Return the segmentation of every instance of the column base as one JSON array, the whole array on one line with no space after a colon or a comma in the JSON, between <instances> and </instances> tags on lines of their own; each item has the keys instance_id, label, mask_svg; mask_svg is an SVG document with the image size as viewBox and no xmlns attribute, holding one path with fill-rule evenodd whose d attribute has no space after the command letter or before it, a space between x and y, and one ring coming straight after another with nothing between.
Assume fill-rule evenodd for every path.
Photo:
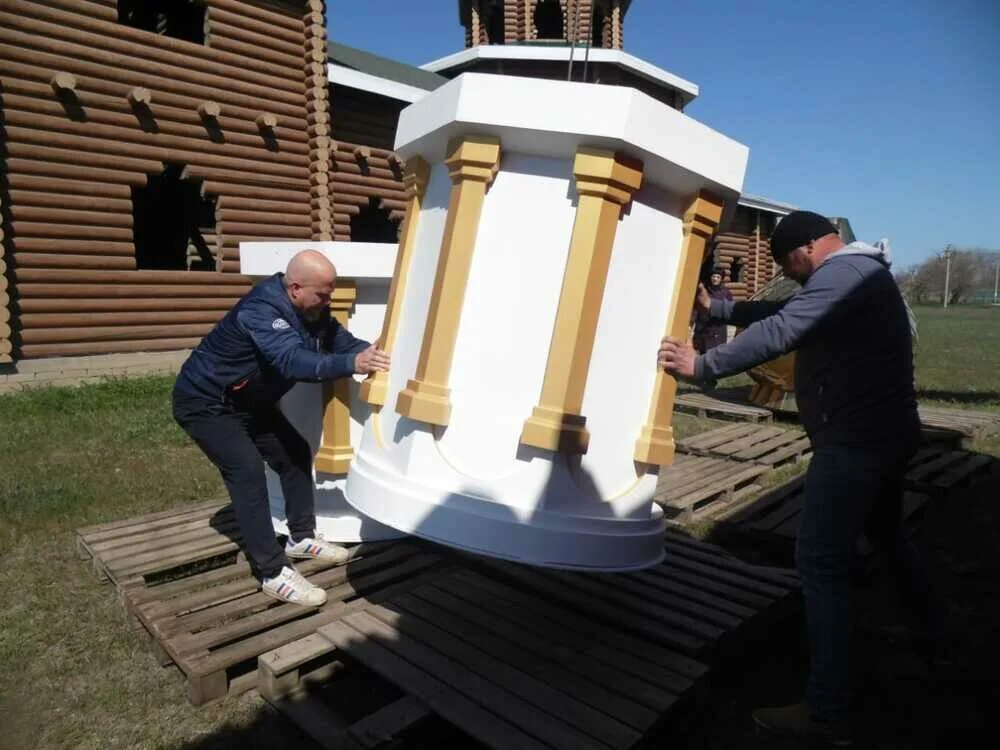
<instances>
[{"instance_id":1,"label":"column base","mask_svg":"<svg viewBox=\"0 0 1000 750\"><path fill-rule=\"evenodd\" d=\"M411 379L404 390L400 392L396 404L396 411L401 415L414 420L445 427L449 424L451 406L450 401L450 389Z\"/></svg>"},{"instance_id":2,"label":"column base","mask_svg":"<svg viewBox=\"0 0 1000 750\"><path fill-rule=\"evenodd\" d=\"M374 376L367 379L362 382L359 387L358 395L361 400L373 406L384 406L388 390L388 376L384 373L376 373Z\"/></svg>"},{"instance_id":3,"label":"column base","mask_svg":"<svg viewBox=\"0 0 1000 750\"><path fill-rule=\"evenodd\" d=\"M585 454L589 446L589 433L585 427L586 418L580 415L570 414L537 405L531 415L525 422L520 439L520 443L543 449L564 453Z\"/></svg>"},{"instance_id":4,"label":"column base","mask_svg":"<svg viewBox=\"0 0 1000 750\"><path fill-rule=\"evenodd\" d=\"M647 427L643 428L635 447L634 460L641 463L664 466L672 464L675 453L675 443L673 437L672 427Z\"/></svg>"},{"instance_id":5,"label":"column base","mask_svg":"<svg viewBox=\"0 0 1000 750\"><path fill-rule=\"evenodd\" d=\"M353 448L349 447L326 449L321 449L316 455L314 461L314 466L317 471L333 474L346 474L350 468L351 462L354 456Z\"/></svg>"}]
</instances>

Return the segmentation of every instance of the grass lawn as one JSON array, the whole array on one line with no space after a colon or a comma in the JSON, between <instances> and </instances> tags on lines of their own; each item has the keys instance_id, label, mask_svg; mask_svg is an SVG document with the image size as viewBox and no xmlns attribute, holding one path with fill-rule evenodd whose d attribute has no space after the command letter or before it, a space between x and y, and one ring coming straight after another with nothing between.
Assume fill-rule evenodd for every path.
<instances>
[{"instance_id":1,"label":"grass lawn","mask_svg":"<svg viewBox=\"0 0 1000 750\"><path fill-rule=\"evenodd\" d=\"M169 413L170 378L146 378L73 388L54 388L0 396L0 583L5 594L0 610L0 747L69 748L269 748L308 744L252 694L196 709L185 700L182 677L172 669L160 669L151 655L145 637L131 629L110 585L98 582L76 553L73 533L76 528L225 496L216 471L173 423ZM922 402L1000 411L1000 309L958 308L919 308L920 343L917 355L917 378ZM722 423L675 414L676 437L694 434ZM1000 436L975 443L974 447L1000 456Z\"/></svg>"}]
</instances>

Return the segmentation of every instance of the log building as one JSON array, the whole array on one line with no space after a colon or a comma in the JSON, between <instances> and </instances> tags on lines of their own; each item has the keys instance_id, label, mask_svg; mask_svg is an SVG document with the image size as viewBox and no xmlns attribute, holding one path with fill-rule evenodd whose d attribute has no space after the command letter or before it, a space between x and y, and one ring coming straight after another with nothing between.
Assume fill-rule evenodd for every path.
<instances>
[{"instance_id":1,"label":"log building","mask_svg":"<svg viewBox=\"0 0 1000 750\"><path fill-rule=\"evenodd\" d=\"M6 359L191 348L251 284L239 271L239 242L256 239L332 239L336 223L330 199L331 129L327 90L325 0L1 0L0 9L0 223L4 277L0 291L0 355Z\"/></svg>"}]
</instances>

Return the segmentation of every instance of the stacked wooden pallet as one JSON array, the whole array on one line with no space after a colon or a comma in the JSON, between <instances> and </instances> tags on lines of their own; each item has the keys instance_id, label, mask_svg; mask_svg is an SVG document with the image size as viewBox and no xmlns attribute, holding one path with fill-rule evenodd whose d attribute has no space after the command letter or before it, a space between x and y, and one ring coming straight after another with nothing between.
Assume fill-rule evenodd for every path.
<instances>
[{"instance_id":1,"label":"stacked wooden pallet","mask_svg":"<svg viewBox=\"0 0 1000 750\"><path fill-rule=\"evenodd\" d=\"M679 524L686 524L711 516L718 508L735 504L759 491L762 487L755 481L768 472L768 466L744 463L721 458L703 457L678 452L672 465L661 470L653 500L662 507L668 519Z\"/></svg>"},{"instance_id":2,"label":"stacked wooden pallet","mask_svg":"<svg viewBox=\"0 0 1000 750\"><path fill-rule=\"evenodd\" d=\"M1000 413L974 410L921 406L918 408L921 422L926 427L956 432L966 437L974 438L1000 431Z\"/></svg>"},{"instance_id":3,"label":"stacked wooden pallet","mask_svg":"<svg viewBox=\"0 0 1000 750\"><path fill-rule=\"evenodd\" d=\"M453 741L463 747L628 748L650 739L653 732L667 724L679 727L705 699L709 668L740 649L797 604L797 583L792 575L743 564L712 546L672 533L665 538L666 561L641 573L602 575L539 570L493 561L471 562L456 569L319 628L316 634L260 657L261 692L327 748L347 739L365 747L377 747L434 714L465 733ZM403 691L347 727L310 674L330 672L329 664L350 659L361 663Z\"/></svg>"},{"instance_id":4,"label":"stacked wooden pallet","mask_svg":"<svg viewBox=\"0 0 1000 750\"><path fill-rule=\"evenodd\" d=\"M209 45L120 24L116 4L107 0L26 0L0 7L0 64L3 70L4 146L8 257L20 315L14 322L21 358L193 347L250 284L239 272L239 241L308 238L324 219L321 206L314 216L308 199L319 200L327 169L311 173L311 164L322 163L322 137L330 124L322 96L304 96L304 49L311 81L326 81L325 30L322 1L263 5L242 0L208 0L204 3ZM215 244L208 248L220 272L137 270L132 193L173 164L184 165L182 176L201 187L205 196L215 196ZM323 41L319 60L312 39Z\"/></svg>"},{"instance_id":5,"label":"stacked wooden pallet","mask_svg":"<svg viewBox=\"0 0 1000 750\"><path fill-rule=\"evenodd\" d=\"M748 404L741 400L731 400L699 392L692 391L679 394L675 400L674 406L675 410L694 413L700 417L727 418L748 421L754 423L771 423L773 419L773 412L767 409Z\"/></svg>"},{"instance_id":6,"label":"stacked wooden pallet","mask_svg":"<svg viewBox=\"0 0 1000 750\"><path fill-rule=\"evenodd\" d=\"M806 434L797 430L776 427L772 425L760 425L743 423L719 428L678 441L677 448L681 452L697 455L729 459L739 462L751 462L771 467L775 467L788 462L799 462L811 454L811 444Z\"/></svg>"}]
</instances>

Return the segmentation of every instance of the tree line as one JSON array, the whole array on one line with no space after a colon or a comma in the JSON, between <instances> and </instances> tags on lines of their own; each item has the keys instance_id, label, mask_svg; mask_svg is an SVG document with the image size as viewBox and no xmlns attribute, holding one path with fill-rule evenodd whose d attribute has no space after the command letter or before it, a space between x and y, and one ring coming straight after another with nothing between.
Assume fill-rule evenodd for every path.
<instances>
[{"instance_id":1,"label":"tree line","mask_svg":"<svg viewBox=\"0 0 1000 750\"><path fill-rule=\"evenodd\" d=\"M951 250L950 271L946 271L947 265L946 251L942 251L919 264L908 268L896 274L896 280L910 304L944 303L946 272L948 276L948 304L957 304L973 302L992 302L997 270L1000 266L1000 251L973 248Z\"/></svg>"}]
</instances>

